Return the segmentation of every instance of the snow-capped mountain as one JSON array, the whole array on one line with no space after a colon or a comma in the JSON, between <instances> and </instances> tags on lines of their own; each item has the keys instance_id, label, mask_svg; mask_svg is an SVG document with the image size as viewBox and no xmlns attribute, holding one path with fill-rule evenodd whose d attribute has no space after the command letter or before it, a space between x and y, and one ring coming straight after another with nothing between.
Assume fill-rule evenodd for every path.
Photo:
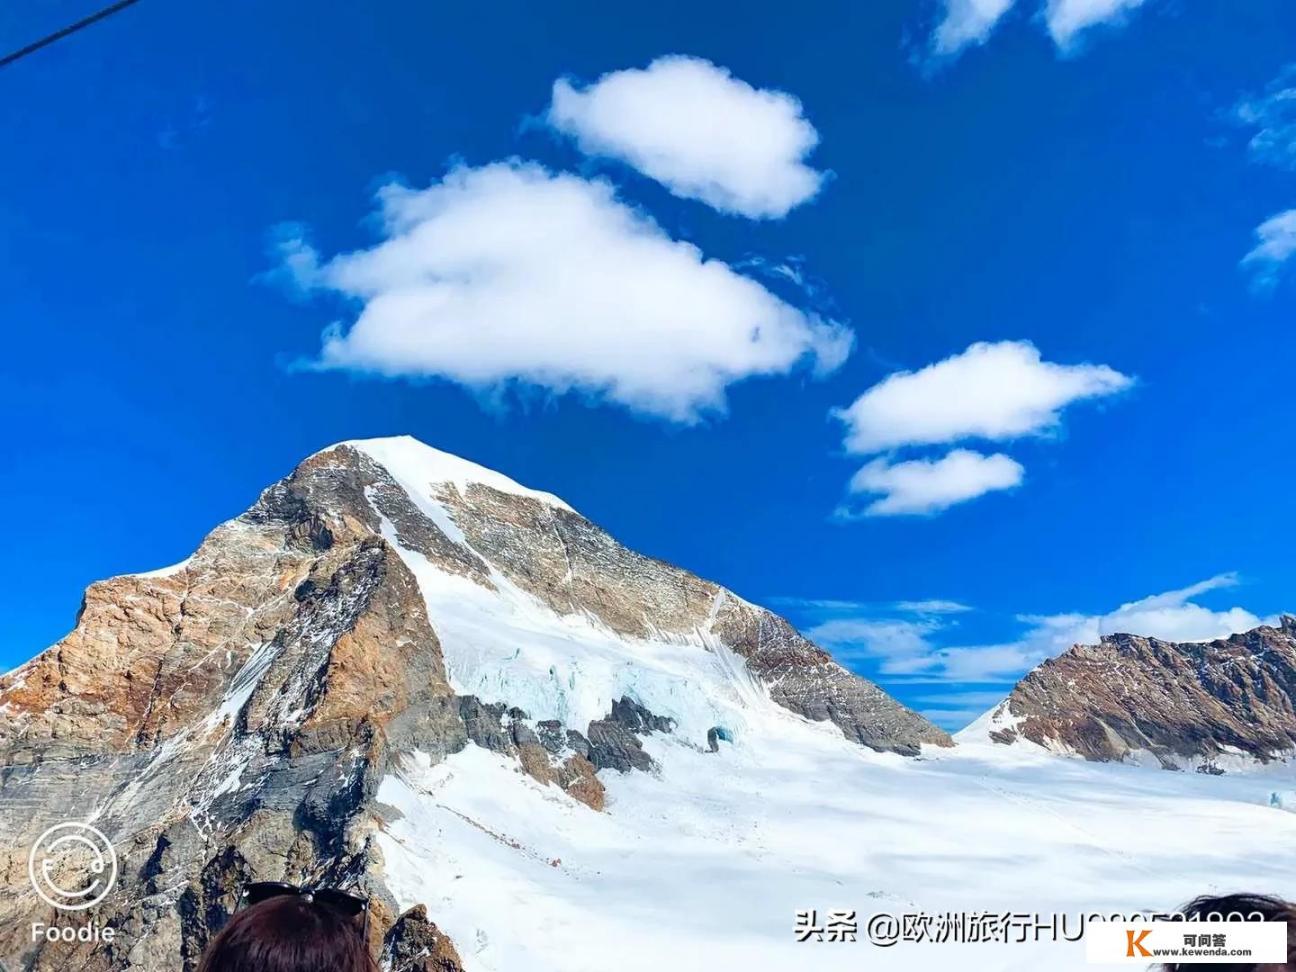
<instances>
[{"instance_id":1,"label":"snow-capped mountain","mask_svg":"<svg viewBox=\"0 0 1296 972\"><path fill-rule=\"evenodd\" d=\"M376 807L407 773L443 771L445 758L471 745L597 812L605 807L604 771L654 771L641 738L658 733L707 756L745 736L771 705L879 751L916 754L924 744L949 746L950 737L867 682L848 673L781 619L710 582L628 550L557 498L406 438L340 444L309 458L240 517L216 529L188 561L165 570L116 578L90 587L73 633L0 683L0 753L7 768L0 795L5 845L22 847L53 822L91 818L122 843L139 869L125 880L116 915L138 942L130 954L112 954L110 967L172 968L190 963L239 882L250 876L360 880L389 912L398 904L378 877L386 831ZM27 912L19 879L0 915Z\"/></svg>"},{"instance_id":2,"label":"snow-capped mountain","mask_svg":"<svg viewBox=\"0 0 1296 972\"><path fill-rule=\"evenodd\" d=\"M1159 773L1055 759L1040 749L977 741L955 748L946 734L840 666L775 615L683 570L633 553L558 499L406 438L343 443L309 458L241 516L215 529L184 564L93 584L69 636L0 681L0 955L10 969L189 970L249 879L359 887L372 897L374 946L391 972L641 972L873 967L1003 969L1084 967L1083 946L1043 942L1025 946L869 945L863 926L869 913L1166 908L1220 882L1296 895L1296 816L1270 804L1292 781ZM48 826L89 821L110 837L122 866L118 887L88 915L118 933L113 943L32 944L29 923L60 919L28 883L28 847ZM796 942L796 912L858 911L860 942Z\"/></svg>"},{"instance_id":3,"label":"snow-capped mountain","mask_svg":"<svg viewBox=\"0 0 1296 972\"><path fill-rule=\"evenodd\" d=\"M1098 645L1076 646L1038 666L1018 683L1007 699L959 734L960 740L989 739L1001 745L1036 744L1056 753L1098 761L1120 761L1212 773L1243 770L1296 760L1296 618L1284 616L1275 627L1266 625L1213 642L1175 643L1125 634L1105 636Z\"/></svg>"}]
</instances>

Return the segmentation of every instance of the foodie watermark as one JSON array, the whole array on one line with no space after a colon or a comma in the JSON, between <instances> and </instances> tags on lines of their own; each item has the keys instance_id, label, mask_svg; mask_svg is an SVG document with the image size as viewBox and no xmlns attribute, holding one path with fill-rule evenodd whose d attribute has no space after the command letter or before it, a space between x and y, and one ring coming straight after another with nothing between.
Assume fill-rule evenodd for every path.
<instances>
[{"instance_id":1,"label":"foodie watermark","mask_svg":"<svg viewBox=\"0 0 1296 972\"><path fill-rule=\"evenodd\" d=\"M33 889L40 898L59 912L84 912L102 902L116 885L119 869L118 858L111 842L103 832L88 823L68 822L49 827L33 844L28 860L28 873ZM111 942L116 934L114 929L88 920L84 925L31 923L32 942Z\"/></svg>"}]
</instances>

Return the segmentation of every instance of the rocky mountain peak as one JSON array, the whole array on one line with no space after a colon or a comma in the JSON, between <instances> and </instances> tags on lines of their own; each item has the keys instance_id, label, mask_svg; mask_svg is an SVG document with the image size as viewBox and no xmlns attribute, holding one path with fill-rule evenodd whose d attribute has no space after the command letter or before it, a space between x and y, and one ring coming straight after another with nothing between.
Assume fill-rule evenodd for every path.
<instances>
[{"instance_id":1,"label":"rocky mountain peak","mask_svg":"<svg viewBox=\"0 0 1296 972\"><path fill-rule=\"evenodd\" d=\"M342 449L351 449L364 454L381 466L398 482L407 483L414 493L420 493L430 485L452 487L465 494L472 485L486 487L501 493L533 500L558 509L574 512L564 500L550 493L525 487L503 474L468 460L432 447L411 436L404 435L391 437L347 441L327 448L309 458L307 462Z\"/></svg>"},{"instance_id":2,"label":"rocky mountain peak","mask_svg":"<svg viewBox=\"0 0 1296 972\"><path fill-rule=\"evenodd\" d=\"M1296 759L1296 619L1285 614L1276 626L1265 625L1215 641L1178 643L1128 634L1104 635L1098 645L1078 645L1043 663L1021 680L1004 702L960 734L960 738L989 738L999 744L1033 743L1059 753L1099 761L1126 761L1213 773Z\"/></svg>"},{"instance_id":3,"label":"rocky mountain peak","mask_svg":"<svg viewBox=\"0 0 1296 972\"><path fill-rule=\"evenodd\" d=\"M395 812L377 797L383 781L436 768L471 748L515 767L517 776L590 814L604 813L606 774L660 772L647 746L660 739L724 760L753 718L817 722L869 749L906 754L952 743L945 733L839 665L782 619L685 570L629 550L558 498L407 438L346 442L316 453L263 493L246 513L216 528L182 565L93 584L69 635L0 682L0 853L0 952L23 955L32 968L191 969L205 942L232 910L240 884L252 878L360 888L374 900L376 944L401 972L434 940L443 970L458 963L436 924L435 901L404 914L390 887L381 843ZM26 881L25 850L45 828L69 820L95 820L124 862L120 886L95 914L121 931L115 946L33 945L25 937L29 921L52 914Z\"/></svg>"}]
</instances>

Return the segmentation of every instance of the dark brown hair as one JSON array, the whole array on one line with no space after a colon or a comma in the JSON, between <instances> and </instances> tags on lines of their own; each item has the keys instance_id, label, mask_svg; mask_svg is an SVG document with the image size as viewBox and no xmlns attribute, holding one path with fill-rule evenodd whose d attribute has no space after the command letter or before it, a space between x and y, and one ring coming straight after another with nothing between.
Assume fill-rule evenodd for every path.
<instances>
[{"instance_id":1,"label":"dark brown hair","mask_svg":"<svg viewBox=\"0 0 1296 972\"><path fill-rule=\"evenodd\" d=\"M1181 911L1188 919L1215 921L1239 920L1288 922L1288 965L1296 964L1296 951L1293 946L1296 929L1296 905L1276 897L1258 894L1239 893L1219 896L1201 896L1184 905ZM1254 972L1259 966L1254 963L1211 964L1213 972ZM1190 972L1199 968L1198 964L1168 963L1160 967L1166 972Z\"/></svg>"},{"instance_id":2,"label":"dark brown hair","mask_svg":"<svg viewBox=\"0 0 1296 972\"><path fill-rule=\"evenodd\" d=\"M300 896L286 895L271 898L237 913L228 924L210 943L199 966L198 972L376 972L377 968L359 927L354 919L327 905Z\"/></svg>"}]
</instances>

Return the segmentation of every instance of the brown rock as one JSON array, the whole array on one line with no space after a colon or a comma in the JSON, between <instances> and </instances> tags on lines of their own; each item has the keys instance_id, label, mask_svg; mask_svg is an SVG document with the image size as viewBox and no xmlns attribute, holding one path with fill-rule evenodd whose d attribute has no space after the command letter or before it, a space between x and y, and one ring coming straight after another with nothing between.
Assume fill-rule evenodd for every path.
<instances>
[{"instance_id":1,"label":"brown rock","mask_svg":"<svg viewBox=\"0 0 1296 972\"><path fill-rule=\"evenodd\" d=\"M462 962L452 942L429 920L425 906L418 905L400 916L387 936L383 952L383 966L391 972L463 972Z\"/></svg>"},{"instance_id":2,"label":"brown rock","mask_svg":"<svg viewBox=\"0 0 1296 972\"><path fill-rule=\"evenodd\" d=\"M388 811L375 801L379 783L418 752L435 763L473 743L516 759L524 772L601 811L606 797L590 755L628 769L651 767L636 734L673 731L671 722L625 700L607 699L613 715L580 732L547 721L535 731L508 699L489 703L451 691L439 640L414 575L390 537L431 568L491 590L501 575L561 613L583 614L627 636L661 633L695 641L700 661L712 649L734 651L780 704L811 719L833 721L848 737L875 748L912 752L923 742L947 743L948 737L870 684L851 675L776 617L683 570L632 552L583 517L555 503L476 482L423 484L442 500L454 526L424 510L392 474L362 449L343 444L310 457L242 515L214 529L187 563L168 572L115 578L90 586L73 632L0 683L0 954L17 956L23 968L192 972L205 945L230 916L240 885L252 878L360 889L372 899L381 927L396 910L373 835ZM92 818L113 842L122 865L118 887L93 915L120 932L114 947L92 951L31 945L28 922L49 917L27 887L25 848L51 824ZM459 969L453 946L417 911L401 917L399 940L432 943L430 969Z\"/></svg>"},{"instance_id":3,"label":"brown rock","mask_svg":"<svg viewBox=\"0 0 1296 972\"><path fill-rule=\"evenodd\" d=\"M997 743L1012 744L1020 738L1097 761L1124 760L1139 752L1151 754L1165 768L1213 772L1220 757L1242 755L1263 763L1296 756L1296 620L1286 616L1277 627L1262 626L1248 632L1206 643L1174 643L1124 634L1106 636L1096 646L1077 646L1042 664L1020 681L1001 708L989 733Z\"/></svg>"},{"instance_id":4,"label":"brown rock","mask_svg":"<svg viewBox=\"0 0 1296 972\"><path fill-rule=\"evenodd\" d=\"M558 784L574 798L599 812L605 810L606 800L606 790L597 777L594 765L587 758L575 753L563 763L558 776Z\"/></svg>"}]
</instances>

